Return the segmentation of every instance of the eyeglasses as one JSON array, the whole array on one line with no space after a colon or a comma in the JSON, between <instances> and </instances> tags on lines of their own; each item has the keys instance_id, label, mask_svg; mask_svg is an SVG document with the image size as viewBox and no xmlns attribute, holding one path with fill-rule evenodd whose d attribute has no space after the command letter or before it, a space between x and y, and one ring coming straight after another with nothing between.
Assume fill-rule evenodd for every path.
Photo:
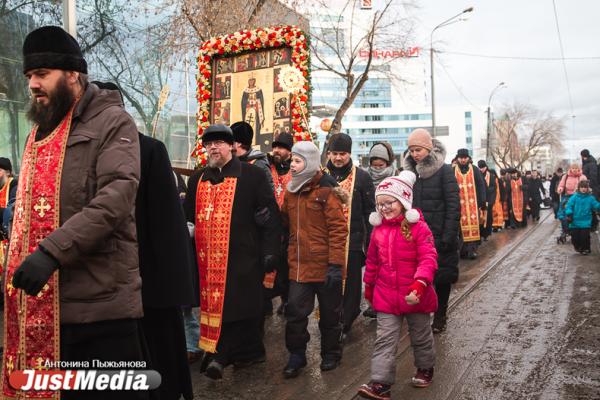
<instances>
[{"instance_id":1,"label":"eyeglasses","mask_svg":"<svg viewBox=\"0 0 600 400\"><path fill-rule=\"evenodd\" d=\"M214 146L215 147L219 147L225 144L226 142L223 140L213 140L215 141L211 141L203 143L203 146L206 148L210 148Z\"/></svg>"},{"instance_id":2,"label":"eyeglasses","mask_svg":"<svg viewBox=\"0 0 600 400\"><path fill-rule=\"evenodd\" d=\"M389 202L379 203L376 204L377 208L382 209L391 209L396 202L398 202L398 200L394 200Z\"/></svg>"}]
</instances>

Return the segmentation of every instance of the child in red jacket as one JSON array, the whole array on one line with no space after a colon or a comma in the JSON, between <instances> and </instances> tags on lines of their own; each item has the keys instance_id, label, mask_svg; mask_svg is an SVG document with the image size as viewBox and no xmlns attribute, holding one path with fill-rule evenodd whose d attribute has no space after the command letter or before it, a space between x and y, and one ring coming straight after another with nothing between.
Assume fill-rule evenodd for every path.
<instances>
[{"instance_id":1,"label":"child in red jacket","mask_svg":"<svg viewBox=\"0 0 600 400\"><path fill-rule=\"evenodd\" d=\"M395 383L397 349L403 320L406 318L417 371L411 382L416 387L428 387L432 380L435 357L433 337L430 322L430 313L435 312L437 308L437 297L432 284L437 267L437 254L432 233L418 210L412 208L412 188L416 178L415 174L409 171L402 171L399 176L387 178L377 186L376 195L377 212L371 215L370 222L374 226L368 251L364 276L365 288L365 296L371 303L377 314L377 333L371 367L371 381L361 386L358 393L362 397L372 399L386 399L391 397L391 386Z\"/></svg>"}]
</instances>

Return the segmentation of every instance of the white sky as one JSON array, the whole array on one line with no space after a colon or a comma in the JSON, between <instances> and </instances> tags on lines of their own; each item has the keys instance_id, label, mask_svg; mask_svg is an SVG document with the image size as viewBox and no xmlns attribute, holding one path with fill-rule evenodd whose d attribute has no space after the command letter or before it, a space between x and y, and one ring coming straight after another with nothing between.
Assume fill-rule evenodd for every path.
<instances>
[{"instance_id":1,"label":"white sky","mask_svg":"<svg viewBox=\"0 0 600 400\"><path fill-rule=\"evenodd\" d=\"M594 155L600 155L600 0L555 0L565 57L598 57L592 60L566 60L572 98L574 119L568 118L571 114L565 75L561 61L539 61L492 59L445 54L436 55L447 71L438 65L435 69L436 105L451 105L467 103L450 80L449 75L468 100L477 105L487 105L489 94L499 82L504 81L508 87L497 92L491 103L497 108L515 101L531 104L542 110L552 111L558 116L566 116L566 137L576 144L578 138L598 138L596 142L586 140L585 144L598 143ZM414 12L418 25L416 35L417 43L425 49L429 49L429 36L432 29L438 24L472 5L475 9L466 20L438 29L434 35L434 48L447 51L499 56L530 57L561 57L560 47L557 33L552 0L531 0L527 1L507 0L418 0L419 9Z\"/></svg>"}]
</instances>

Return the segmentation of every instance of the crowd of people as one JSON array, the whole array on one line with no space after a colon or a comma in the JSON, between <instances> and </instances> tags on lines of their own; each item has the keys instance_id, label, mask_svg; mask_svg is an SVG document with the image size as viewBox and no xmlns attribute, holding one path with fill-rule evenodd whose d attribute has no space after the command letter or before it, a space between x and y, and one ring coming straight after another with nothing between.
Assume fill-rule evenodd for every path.
<instances>
[{"instance_id":1,"label":"crowd of people","mask_svg":"<svg viewBox=\"0 0 600 400\"><path fill-rule=\"evenodd\" d=\"M161 387L150 392L114 392L109 398L191 399L193 395L189 364L199 360L201 372L211 379L221 379L229 364L241 368L266 361L267 351L263 345L265 317L273 312L274 298L282 299L277 312L285 316L285 344L290 356L281 371L288 380L297 377L307 364L308 324L312 314L319 320L321 371L331 371L340 365L344 343L360 313L363 295L370 305L363 315L377 319L377 335L372 360L372 380L359 388L360 396L374 399L389 398L395 377L395 360L402 323L407 322L417 370L411 383L420 388L432 383L435 362L434 335L446 330L448 302L452 286L459 278L459 258L476 258L478 245L500 229L515 229L540 219L540 205L546 193L537 171L522 173L511 167L498 174L481 159L475 165L467 149L460 149L449 165L444 144L420 128L409 135L406 153L396 156L389 143L375 143L371 148L366 169L352 161L352 137L341 132L330 137L325 166L315 143L295 140L285 131L274 138L270 155L252 149L254 130L245 122L207 127L201 138L208 164L194 171L187 182L172 169L165 145L138 132L116 84L88 81L87 64L76 40L59 27L42 27L28 34L23 47L23 68L32 96L29 118L34 125L25 147L18 181L13 175L10 160L0 157L0 206L5 254L3 277L5 309L1 396L15 398L21 395L9 383L13 371L43 367L47 362L138 361L162 374ZM590 193L598 194L597 166L589 152L581 152L587 180L575 164L563 177L558 170L550 189L557 217L563 220L577 250L587 255L593 210L600 211L600 204ZM65 391L63 399L107 398L100 393ZM38 392L38 398L53 398L54 392Z\"/></svg>"}]
</instances>

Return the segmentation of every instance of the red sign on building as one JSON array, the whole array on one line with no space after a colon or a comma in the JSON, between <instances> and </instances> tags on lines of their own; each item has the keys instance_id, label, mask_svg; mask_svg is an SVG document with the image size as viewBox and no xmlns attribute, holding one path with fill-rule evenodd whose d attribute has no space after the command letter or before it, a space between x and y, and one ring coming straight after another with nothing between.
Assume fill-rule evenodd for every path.
<instances>
[{"instance_id":1,"label":"red sign on building","mask_svg":"<svg viewBox=\"0 0 600 400\"><path fill-rule=\"evenodd\" d=\"M410 47L405 49L383 50L374 50L370 53L374 59L383 58L408 58L419 57L420 53L420 47ZM368 50L363 49L359 51L359 56L362 58L368 58L370 54Z\"/></svg>"}]
</instances>

